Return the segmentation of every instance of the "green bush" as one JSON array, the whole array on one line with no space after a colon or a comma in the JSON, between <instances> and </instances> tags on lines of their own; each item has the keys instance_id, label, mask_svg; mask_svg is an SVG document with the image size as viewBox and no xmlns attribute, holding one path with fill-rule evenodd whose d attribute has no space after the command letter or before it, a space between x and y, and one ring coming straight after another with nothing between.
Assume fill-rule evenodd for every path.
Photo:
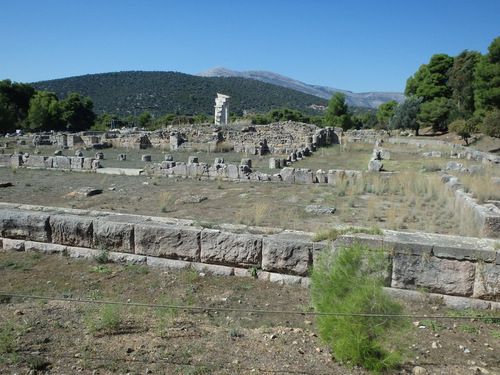
<instances>
[{"instance_id":1,"label":"green bush","mask_svg":"<svg viewBox=\"0 0 500 375\"><path fill-rule=\"evenodd\" d=\"M311 276L312 283L311 287L313 304L317 312L326 313L336 313L336 315L319 315L316 321L320 337L332 348L334 359L353 366L358 365L374 372L378 372L400 366L402 362L402 357L397 351L389 350L386 346L384 340L388 338L389 329L402 326L404 321L400 318L381 316L380 315L396 315L401 313L402 307L388 296L383 289L384 282L382 276L388 265L386 256L381 252L370 251L365 247L357 245L348 248L342 247L334 252L326 251L320 256ZM367 313L371 316L359 316Z\"/></svg>"}]
</instances>

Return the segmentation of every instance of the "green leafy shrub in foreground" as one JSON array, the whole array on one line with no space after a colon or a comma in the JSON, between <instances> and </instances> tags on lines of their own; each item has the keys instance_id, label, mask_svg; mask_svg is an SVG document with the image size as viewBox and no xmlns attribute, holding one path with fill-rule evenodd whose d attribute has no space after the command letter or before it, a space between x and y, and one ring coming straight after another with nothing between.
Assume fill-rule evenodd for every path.
<instances>
[{"instance_id":1,"label":"green leafy shrub in foreground","mask_svg":"<svg viewBox=\"0 0 500 375\"><path fill-rule=\"evenodd\" d=\"M356 245L348 248L340 248L334 252L326 251L321 255L311 275L312 283L311 287L313 304L317 312L346 314L347 315L318 315L316 321L320 337L332 348L335 359L349 365L358 365L374 372L378 372L400 366L402 362L402 357L398 352L390 350L384 345L390 329L403 324L403 319L380 316L349 316L348 314L380 314L393 315L400 314L402 310L401 305L393 301L383 289L383 280L382 275L388 264L386 258L382 252L369 251L366 247Z\"/></svg>"}]
</instances>

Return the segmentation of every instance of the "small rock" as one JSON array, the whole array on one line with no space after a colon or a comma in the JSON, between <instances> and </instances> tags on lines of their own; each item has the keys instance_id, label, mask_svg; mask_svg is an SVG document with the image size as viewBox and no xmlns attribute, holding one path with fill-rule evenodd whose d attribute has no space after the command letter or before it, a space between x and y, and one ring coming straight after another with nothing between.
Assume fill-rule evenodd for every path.
<instances>
[{"instance_id":1,"label":"small rock","mask_svg":"<svg viewBox=\"0 0 500 375\"><path fill-rule=\"evenodd\" d=\"M415 375L423 375L428 374L427 370L424 368L420 366L415 366L412 370L412 374Z\"/></svg>"},{"instance_id":2,"label":"small rock","mask_svg":"<svg viewBox=\"0 0 500 375\"><path fill-rule=\"evenodd\" d=\"M431 345L431 346L433 349L437 349L438 347L438 345L434 340Z\"/></svg>"}]
</instances>

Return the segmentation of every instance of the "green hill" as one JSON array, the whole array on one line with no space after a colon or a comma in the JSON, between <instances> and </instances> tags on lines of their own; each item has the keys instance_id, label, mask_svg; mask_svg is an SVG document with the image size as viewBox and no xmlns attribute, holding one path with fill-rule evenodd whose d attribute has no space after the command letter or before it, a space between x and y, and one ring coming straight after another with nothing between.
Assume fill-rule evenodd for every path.
<instances>
[{"instance_id":1,"label":"green hill","mask_svg":"<svg viewBox=\"0 0 500 375\"><path fill-rule=\"evenodd\" d=\"M271 110L286 107L310 116L323 115L323 111L311 106L326 106L328 100L283 87L250 79L235 77L201 77L175 72L126 71L120 72L87 75L30 83L38 90L55 92L60 99L65 99L69 93L77 92L93 100L95 114L116 114L123 117L133 114L139 115L143 110L138 108L159 108L149 112L156 117L175 112L186 115L197 115L203 113L212 116L217 93L222 93L230 96L230 111L238 115L258 113L266 114Z\"/></svg>"}]
</instances>

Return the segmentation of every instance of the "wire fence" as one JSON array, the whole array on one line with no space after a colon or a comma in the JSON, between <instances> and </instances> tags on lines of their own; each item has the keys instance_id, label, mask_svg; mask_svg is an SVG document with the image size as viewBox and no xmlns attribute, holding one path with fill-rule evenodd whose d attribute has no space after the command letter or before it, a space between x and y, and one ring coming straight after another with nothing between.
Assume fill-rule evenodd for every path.
<instances>
[{"instance_id":1,"label":"wire fence","mask_svg":"<svg viewBox=\"0 0 500 375\"><path fill-rule=\"evenodd\" d=\"M118 305L136 307L145 307L161 309L195 310L202 311L236 312L241 313L273 314L288 315L321 316L335 316L358 317L373 317L396 318L411 318L418 319L422 318L429 319L485 319L483 320L498 319L500 322L500 316L496 317L491 315L484 316L470 315L436 315L396 314L363 314L351 313L329 312L306 311L276 310L252 309L224 307L180 305L172 304L159 304L111 301L97 300L82 298L71 298L33 295L17 294L0 291L0 297L61 301L79 303L86 303L106 305Z\"/></svg>"}]
</instances>

